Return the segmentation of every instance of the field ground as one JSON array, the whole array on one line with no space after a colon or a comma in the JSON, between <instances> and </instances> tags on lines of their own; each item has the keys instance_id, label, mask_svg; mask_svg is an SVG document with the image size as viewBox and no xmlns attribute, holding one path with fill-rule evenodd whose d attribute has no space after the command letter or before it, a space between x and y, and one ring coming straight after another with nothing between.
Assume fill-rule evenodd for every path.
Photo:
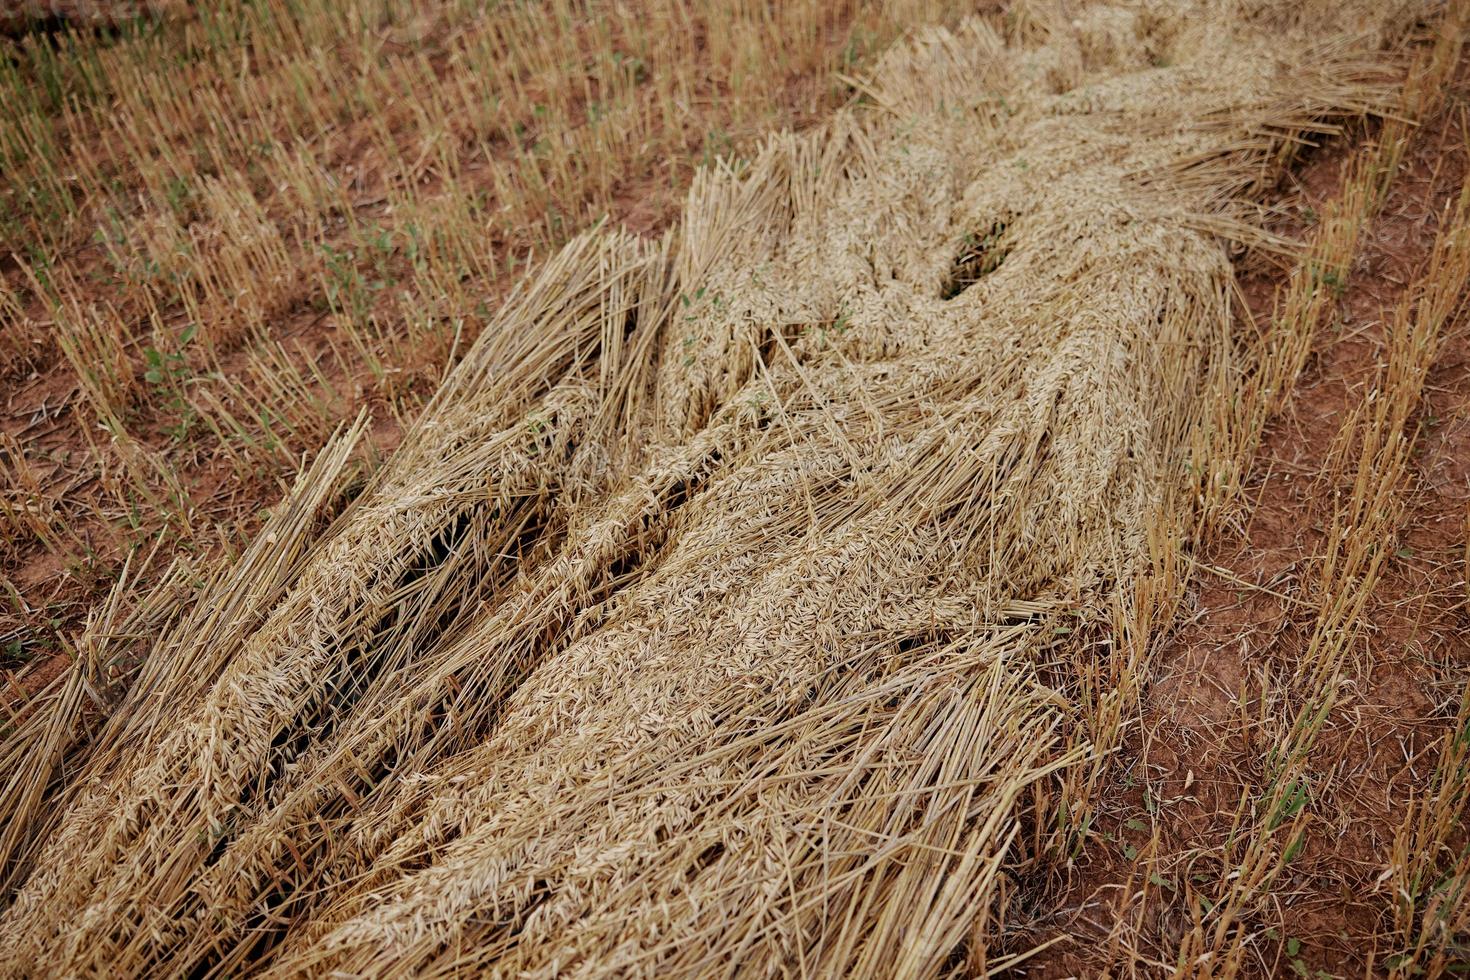
<instances>
[{"instance_id":1,"label":"field ground","mask_svg":"<svg viewBox=\"0 0 1470 980\"><path fill-rule=\"evenodd\" d=\"M1229 837L1237 800L1260 781L1259 761L1272 739L1268 663L1288 672L1311 640L1321 593L1313 579L1333 526L1333 506L1352 492L1355 473L1331 455L1341 426L1380 381L1395 309L1425 270L1438 234L1453 222L1467 167L1466 65L1462 62L1438 112L1413 132L1385 202L1364 230L1346 280L1282 414L1266 430L1246 484L1249 509L1206 540L1196 554L1195 589L1156 664L1152 691L1125 750L1135 761L1106 797L1097 845L1048 899L1061 909L1053 926L1070 938L1054 949L1062 973L1088 973L1100 964L1086 949L1133 947L1144 961L1164 961L1191 923L1149 917L1147 876L1158 873L1162 887L1190 889L1189 870ZM1412 419L1412 459L1392 553L1365 596L1359 644L1344 675L1348 694L1337 704L1312 767L1322 774L1323 810L1286 886L1291 900L1265 914L1260 929L1297 942L1298 955L1286 956L1284 944L1264 943L1257 966L1273 976L1302 966L1338 976L1385 968L1363 956L1383 941L1378 874L1413 801L1430 785L1442 741L1463 730L1465 682L1470 656L1465 565L1470 509L1470 326L1460 308L1437 349ZM1317 151L1285 187L1275 231L1306 239L1340 196L1355 150L1344 140ZM1253 330L1267 330L1288 270L1266 267L1241 277Z\"/></svg>"},{"instance_id":2,"label":"field ground","mask_svg":"<svg viewBox=\"0 0 1470 980\"><path fill-rule=\"evenodd\" d=\"M1067 426L1048 415L1044 435L973 478L1000 481L995 501L1051 479L1073 525L1024 502L980 518L970 490L875 469L797 493L759 467L805 446L856 457L887 439L923 444L925 420L994 425L940 397L914 411L863 372L881 356L918 373L911 349L830 297L752 301L748 314L820 323L718 348L732 366L714 373L657 334L648 375L577 346L564 380L539 386L559 355L480 338L517 324L549 349L580 328L577 302L628 323L720 322L725 293L660 294L659 237L718 210L683 212L702 166L826 197L761 138L780 127L818 133L834 116L923 103L883 70L882 54L902 39L973 15L1017 52L1081 33L1080 73L1170 71L1162 31L1130 62L1048 3L445 5L432 14L388 1L226 3L215 12L0 40L0 665L6 714L0 934L88 962L42 934L31 892L85 905L79 887L38 871L51 840L86 833L90 783L121 786L103 809L141 801L137 824L96 818L137 854L185 853L147 866L180 922L214 897L251 910L242 931L151 941L116 938L119 963L201 974L385 967L366 950L384 935L414 935L399 970L456 972L490 959L539 969L533 945L552 913L585 898L593 875L525 848L521 886L500 920L474 910L437 946L390 917L427 914L385 868L466 862L470 837L537 833L475 821L486 800L532 800L539 768L559 773L544 800L547 849L583 818L605 848L659 847L687 833L687 880L739 888L743 838L778 802L806 814L779 782L861 770L836 824L879 854L911 853L865 899L801 879L801 858L769 858L791 880L737 954L779 947L791 975L812 963L927 964L917 972L1027 976L1454 976L1470 967L1470 63L1461 49L1464 4L1425 5L1378 64L1392 84L1344 57L1342 107L1224 142L1272 178L1205 228L1229 241L1232 363L1223 381L1206 356L1193 368L1202 420L1133 431L1127 458L1158 445L1186 458L1185 494L1130 509L1117 490L1115 524L1070 497L1047 454L1062 454ZM710 785L762 789L691 801L630 763L627 793L659 800L657 843L561 797L602 763L525 749L510 732L562 747L605 721L576 684L623 661L620 630L659 633L658 607L687 602L711 627L700 643L789 642L803 587L760 609L749 560L851 593L901 620L910 599L866 564L839 558L859 510L906 514L920 542L873 533L895 562L929 568L943 542L990 537L993 554L956 561L1005 650L1036 665L1032 690L1005 674L978 710L974 677L1004 672L977 658L972 676L954 666L973 654L949 621L910 634L855 614L880 666L742 680L755 730L806 732L745 759L740 739L681 756ZM283 611L331 605L301 594L325 546L391 491L454 499L507 494L488 510L464 509L403 549L404 577L319 626L362 684L333 681L257 729L255 715L200 725L237 741L244 776L161 728L166 691L182 710L250 688L268 640L284 651L321 642L270 629L265 610L204 624L193 611L268 596ZM736 477L808 511L826 537L754 560L711 531ZM515 491L466 484L435 431L477 405L491 445L527 431L545 463ZM1010 311L1006 279L1048 245L1018 237L1011 217L967 235L944 295L969 292ZM874 907L926 904L967 922L963 935L922 937L947 953L930 962L864 952L855 921L904 934ZM1027 522L1139 560L1076 559L1092 584L1003 550L1020 572L996 572L995 540L1035 541ZM194 800L185 769L125 767L134 750L203 767L233 787L226 819ZM668 583L725 554L750 618ZM546 302L516 284L601 262L601 308L591 299ZM556 468L591 441L649 500ZM452 639L526 636L492 678ZM999 141L1030 96L987 95L975 112ZM670 746L684 731L661 717L624 732L609 723L610 758L661 731ZM601 855L618 883L683 896L660 872ZM925 861L984 883L964 899L908 875ZM552 257L603 218L634 243ZM237 867L256 892L224 898L188 877ZM1189 404L1171 367L1135 408ZM965 689L964 708L925 701L922 669ZM581 544L634 510L627 552ZM924 759L971 753L978 774L916 773ZM147 829L152 800L190 815L175 836ZM796 896L840 905L847 917L829 935ZM934 800L852 828L886 797ZM851 414L822 414L820 402L856 376ZM690 426L670 437L652 413L688 403ZM780 410L734 408L763 378ZM862 704L841 737L809 719ZM365 731L431 705L378 746ZM1207 323L1211 289L1188 284L1191 317ZM112 877L107 915L141 915ZM715 732L744 716L740 697L710 714ZM950 582L931 572L932 609L950 610ZM1018 721L986 730L987 712L1012 704ZM687 689L713 682L671 655ZM582 390L598 390L602 412L583 417ZM989 760L1008 744L1029 771Z\"/></svg>"},{"instance_id":3,"label":"field ground","mask_svg":"<svg viewBox=\"0 0 1470 980\"><path fill-rule=\"evenodd\" d=\"M173 556L231 554L250 535L301 463L341 421L367 409L375 420L368 452L382 455L528 264L601 216L648 235L672 220L697 166L748 149L771 129L805 124L855 96L840 74L860 71L910 24L950 21L969 5L923 0L904 4L658 5L599 20L566 3L491 15L472 2L425 13L406 3L325 4L297 23L294 7L239 3L181 21L124 24L118 37L80 33L23 37L0 66L7 110L0 147L0 369L5 381L0 414L7 533L0 543L0 663L18 697L34 693L69 662L68 639L128 569L133 582L154 580Z\"/></svg>"}]
</instances>

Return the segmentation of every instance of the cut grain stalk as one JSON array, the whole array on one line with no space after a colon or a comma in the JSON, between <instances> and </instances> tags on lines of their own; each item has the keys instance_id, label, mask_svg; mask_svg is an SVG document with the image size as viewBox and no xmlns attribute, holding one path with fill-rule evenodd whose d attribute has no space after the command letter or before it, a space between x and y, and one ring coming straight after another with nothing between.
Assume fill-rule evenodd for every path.
<instances>
[{"instance_id":1,"label":"cut grain stalk","mask_svg":"<svg viewBox=\"0 0 1470 980\"><path fill-rule=\"evenodd\" d=\"M1413 441L1412 416L1421 399L1427 373L1436 356L1445 327L1463 307L1463 285L1470 277L1470 186L1461 191L1437 238L1425 270L1401 299L1387 328L1385 366L1342 428L1331 451L1328 472L1345 478L1346 491L1337 495L1318 584L1319 606L1313 631L1286 685L1301 701L1263 762L1265 779L1258 796L1243 795L1225 853L1226 888L1210 905L1207 928L1188 935L1179 952L1180 969L1208 971L1225 964L1241 964L1247 938L1241 923L1250 919L1273 885L1306 842L1312 799L1323 791L1323 777L1315 771L1312 756L1317 739L1342 696L1348 658L1363 633L1363 609L1373 594L1402 522Z\"/></svg>"}]
</instances>

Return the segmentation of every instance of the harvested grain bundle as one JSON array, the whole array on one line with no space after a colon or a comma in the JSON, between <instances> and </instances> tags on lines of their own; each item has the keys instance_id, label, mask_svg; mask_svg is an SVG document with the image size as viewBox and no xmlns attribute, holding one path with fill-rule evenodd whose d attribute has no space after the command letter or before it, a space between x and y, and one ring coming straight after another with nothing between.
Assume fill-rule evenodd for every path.
<instances>
[{"instance_id":1,"label":"harvested grain bundle","mask_svg":"<svg viewBox=\"0 0 1470 980\"><path fill-rule=\"evenodd\" d=\"M866 90L875 105L840 114L815 134L775 137L748 167L707 172L694 186L680 227L655 243L599 230L576 241L524 286L437 397L400 453L314 549L263 621L205 649L187 624L162 642L150 689L123 709L121 735L77 777L54 831L40 850L5 856L28 874L0 925L6 972L695 973L738 971L925 975L991 970L1017 957L1016 873L1055 861L1086 802L1083 775L1117 745L1116 710L1140 641L1105 629L1128 618L1160 535L1186 516L1184 464L1204 391L1227 378L1231 272L1221 232L1256 241L1247 204L1277 177L1295 140L1387 103L1384 47L1415 7L1161 3L1019 10L1012 44L985 21L923 34L889 55Z\"/></svg>"}]
</instances>

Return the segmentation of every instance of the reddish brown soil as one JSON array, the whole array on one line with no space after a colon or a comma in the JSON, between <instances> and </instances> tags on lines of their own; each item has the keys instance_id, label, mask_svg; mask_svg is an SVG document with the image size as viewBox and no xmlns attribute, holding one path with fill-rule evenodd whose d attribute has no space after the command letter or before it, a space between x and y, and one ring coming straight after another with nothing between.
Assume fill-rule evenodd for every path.
<instances>
[{"instance_id":1,"label":"reddish brown soil","mask_svg":"<svg viewBox=\"0 0 1470 980\"><path fill-rule=\"evenodd\" d=\"M103 474L120 469L120 459L88 407L74 372L61 356L43 309L34 301L16 336L0 342L0 436L11 438L20 451L12 454L0 438L0 493L6 472L23 469L39 488L39 496L84 543L56 554L28 531L0 526L0 704L10 709L42 689L70 663L67 647L89 612L111 589L131 548L150 551L159 534L165 540L142 583L163 570L171 556L184 553L208 555L252 532L264 508L279 500L291 467L275 465L243 480L209 433L195 431L181 441L169 433L177 421L167 406L144 403L131 405L124 422L131 436L162 460L187 492L197 533L185 535L145 509L137 529L104 484ZM369 451L381 458L401 439L405 422L441 377L448 349L417 352L417 363L393 365L402 372L390 390L371 375L353 353L342 327L320 309L318 286L307 277L282 304L271 338L282 343L298 366L313 364L343 396L334 408L343 420L366 408L372 416ZM681 134L685 151L622 176L615 184L609 218L646 237L660 234L676 217L695 166L706 157L709 132L731 129L720 103L726 93L711 92L706 110L689 114ZM348 127L333 158L337 172L352 176L358 217L370 223L385 201L372 139L355 138ZM825 116L841 96L824 72L787 78L779 114L797 129ZM118 300L122 285L112 281L98 244L86 244L53 262L87 286L83 301ZM478 287L492 311L524 270L521 265ZM764 133L732 131L714 150L734 154L748 149ZM823 41L834 52L845 44L846 25L834 23ZM242 346L223 352L223 372L230 376L245 354ZM524 255L533 240L497 242L504 255ZM458 346L460 356L485 322L467 324ZM488 171L482 163L467 162L462 177L467 184ZM1 245L0 276L19 275ZM296 459L318 448L314 441L289 446ZM424 192L432 194L434 178L426 178ZM138 309L135 319L146 327L146 314ZM493 192L488 176L480 190Z\"/></svg>"},{"instance_id":2,"label":"reddish brown soil","mask_svg":"<svg viewBox=\"0 0 1470 980\"><path fill-rule=\"evenodd\" d=\"M1181 623L1153 662L1140 725L1126 740L1114 784L1103 793L1094 835L1070 872L1033 897L1039 920L1036 939L1068 936L1021 969L1028 976L1053 977L1165 972L1191 925L1178 876L1197 873L1206 890L1220 868L1199 856L1225 841L1242 794L1258 792L1268 742L1258 728L1264 678L1288 676L1315 623L1316 607L1311 576L1331 521L1333 494L1350 491L1349 478L1329 466L1328 448L1383 361L1383 324L1423 263L1467 168L1463 107L1469 87L1463 70L1442 115L1419 130L1382 214L1370 226L1341 302L1339 323L1320 334L1284 417L1269 425L1248 482L1248 518L1204 543ZM1246 969L1255 975L1371 975L1393 951L1387 937L1389 898L1378 880L1410 794L1425 785L1457 703L1470 652L1465 574L1467 505L1470 500L1470 331L1463 319L1451 325L1430 376L1421 410L1408 514L1382 580L1363 616L1368 628L1349 669L1349 693L1332 714L1311 761L1323 790L1311 800L1306 844L1272 889L1279 900L1265 921L1243 923L1253 934ZM1295 178L1280 231L1300 236L1340 188L1348 146L1320 151ZM1280 272L1247 275L1244 289L1257 325L1268 319ZM1108 945L1124 906L1136 931L1124 930L1139 959ZM1161 872L1148 899L1137 901L1149 858ZM1160 843L1156 855L1146 852L1156 826Z\"/></svg>"}]
</instances>

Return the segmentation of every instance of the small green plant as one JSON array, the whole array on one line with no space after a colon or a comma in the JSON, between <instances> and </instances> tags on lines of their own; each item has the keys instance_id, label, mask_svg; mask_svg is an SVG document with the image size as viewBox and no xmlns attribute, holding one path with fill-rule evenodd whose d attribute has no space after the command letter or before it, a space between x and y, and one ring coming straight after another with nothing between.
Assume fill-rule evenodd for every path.
<instances>
[{"instance_id":1,"label":"small green plant","mask_svg":"<svg viewBox=\"0 0 1470 980\"><path fill-rule=\"evenodd\" d=\"M144 351L147 367L144 374L145 381L154 386L168 386L172 382L188 373L187 361L182 352L175 350L163 350L150 346Z\"/></svg>"},{"instance_id":2,"label":"small green plant","mask_svg":"<svg viewBox=\"0 0 1470 980\"><path fill-rule=\"evenodd\" d=\"M1292 781L1285 787L1270 819L1269 830L1274 831L1295 817L1305 806L1308 801L1308 795L1305 781L1297 779Z\"/></svg>"},{"instance_id":3,"label":"small green plant","mask_svg":"<svg viewBox=\"0 0 1470 980\"><path fill-rule=\"evenodd\" d=\"M33 654L27 649L23 640L19 637L10 637L0 647L0 659L14 663L24 664L30 662L33 658Z\"/></svg>"},{"instance_id":4,"label":"small green plant","mask_svg":"<svg viewBox=\"0 0 1470 980\"><path fill-rule=\"evenodd\" d=\"M1285 944L1285 950L1291 971L1297 976L1314 978L1312 980L1335 980L1335 975L1324 970L1311 971L1301 956L1302 945L1300 939L1288 937Z\"/></svg>"},{"instance_id":5,"label":"small green plant","mask_svg":"<svg viewBox=\"0 0 1470 980\"><path fill-rule=\"evenodd\" d=\"M1309 266L1311 281L1314 287L1318 286L1325 287L1330 291L1334 298L1339 298L1346 292L1348 283L1346 270L1336 268L1326 268L1313 264Z\"/></svg>"},{"instance_id":6,"label":"small green plant","mask_svg":"<svg viewBox=\"0 0 1470 980\"><path fill-rule=\"evenodd\" d=\"M614 51L611 56L614 67L629 81L636 86L646 80L648 76L647 66L643 59L635 56L625 54L619 51Z\"/></svg>"},{"instance_id":7,"label":"small green plant","mask_svg":"<svg viewBox=\"0 0 1470 980\"><path fill-rule=\"evenodd\" d=\"M730 156L734 149L734 140L726 131L717 128L709 131L706 135L701 162L702 167L710 167L721 158Z\"/></svg>"},{"instance_id":8,"label":"small green plant","mask_svg":"<svg viewBox=\"0 0 1470 980\"><path fill-rule=\"evenodd\" d=\"M356 324L366 323L372 305L372 299L368 283L359 270L352 252L335 249L323 243L320 247L323 260L324 284L328 308L337 315L346 317Z\"/></svg>"},{"instance_id":9,"label":"small green plant","mask_svg":"<svg viewBox=\"0 0 1470 980\"><path fill-rule=\"evenodd\" d=\"M186 352L197 332L197 325L191 324L180 333L176 346L169 348L147 347L144 352L145 362L144 380L152 389L155 401L178 416L178 421L163 428L175 442L187 437L194 420L194 410L184 395L184 386L193 377Z\"/></svg>"}]
</instances>

